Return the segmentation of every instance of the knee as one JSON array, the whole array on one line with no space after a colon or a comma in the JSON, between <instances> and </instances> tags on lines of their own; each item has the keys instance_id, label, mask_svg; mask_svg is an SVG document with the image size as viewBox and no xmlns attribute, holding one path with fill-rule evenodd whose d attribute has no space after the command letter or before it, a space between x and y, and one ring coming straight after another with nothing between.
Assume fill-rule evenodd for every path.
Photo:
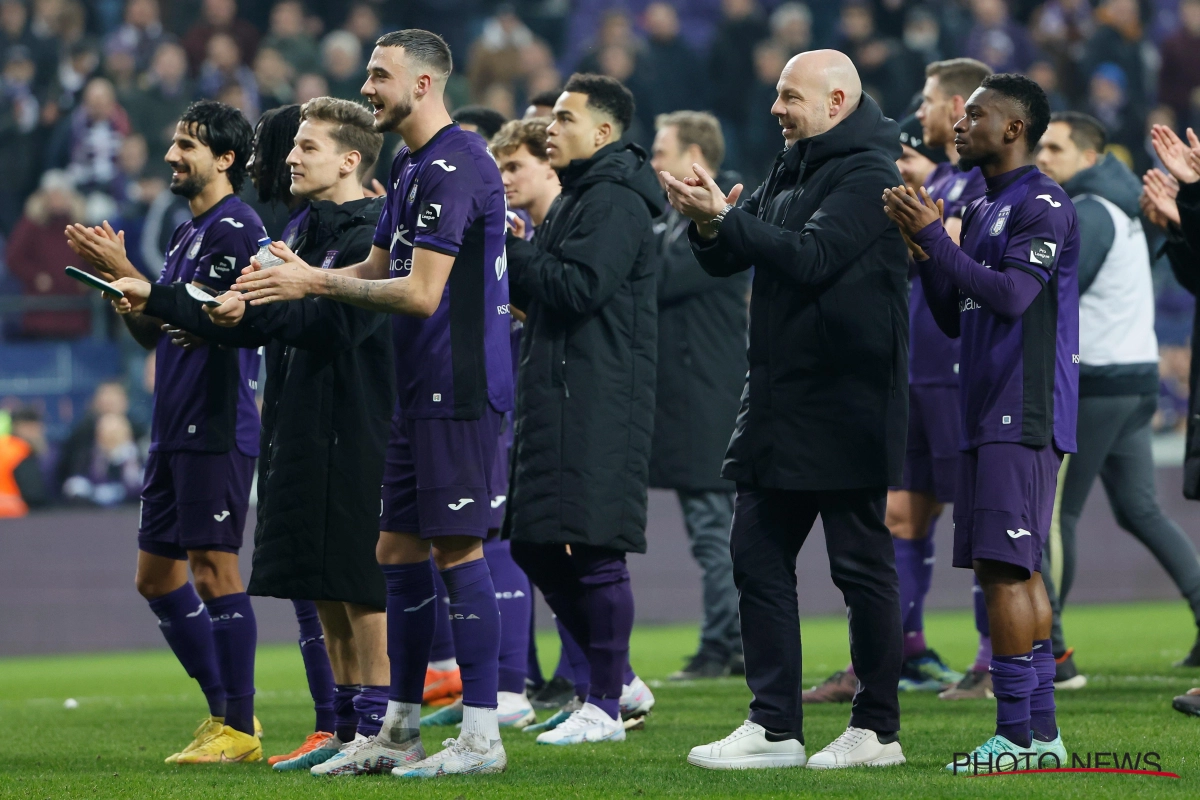
<instances>
[{"instance_id":1,"label":"knee","mask_svg":"<svg viewBox=\"0 0 1200 800\"><path fill-rule=\"evenodd\" d=\"M457 536L439 538L432 548L432 554L437 570L442 571L472 561L482 559L483 555L482 540L476 537Z\"/></svg>"},{"instance_id":2,"label":"knee","mask_svg":"<svg viewBox=\"0 0 1200 800\"><path fill-rule=\"evenodd\" d=\"M154 576L138 573L135 577L135 585L136 589L141 596L147 600L153 600L169 593L175 587L170 587L167 582L159 576Z\"/></svg>"},{"instance_id":3,"label":"knee","mask_svg":"<svg viewBox=\"0 0 1200 800\"><path fill-rule=\"evenodd\" d=\"M381 532L376 547L376 556L378 563L386 565L418 563L430 558L430 545L416 534L404 533Z\"/></svg>"}]
</instances>

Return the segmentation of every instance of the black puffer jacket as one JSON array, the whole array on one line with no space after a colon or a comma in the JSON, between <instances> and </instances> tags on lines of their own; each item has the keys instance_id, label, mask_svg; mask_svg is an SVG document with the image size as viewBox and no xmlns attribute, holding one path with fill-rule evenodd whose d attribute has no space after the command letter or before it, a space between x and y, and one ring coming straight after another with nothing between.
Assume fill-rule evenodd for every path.
<instances>
[{"instance_id":1,"label":"black puffer jacket","mask_svg":"<svg viewBox=\"0 0 1200 800\"><path fill-rule=\"evenodd\" d=\"M560 174L564 189L531 243L509 237L507 248L512 303L527 312L519 365L514 453L506 529L513 540L537 543L587 544L644 553L649 458L655 405L656 311L652 219L662 211L662 192L643 150L635 145L611 144L589 159L573 162Z\"/></svg>"},{"instance_id":2,"label":"black puffer jacket","mask_svg":"<svg viewBox=\"0 0 1200 800\"><path fill-rule=\"evenodd\" d=\"M898 229L885 216L882 203L883 189L902 183L894 162L900 154L898 123L884 117L871 97L864 94L858 108L832 130L799 142L779 155L766 183L726 217L715 240L701 240L693 224L688 233L700 263L711 275L728 276L755 267L750 312L749 377L722 473L725 478L757 487L813 491L881 487L899 484L907 427L908 370L907 251Z\"/></svg>"},{"instance_id":3,"label":"black puffer jacket","mask_svg":"<svg viewBox=\"0 0 1200 800\"><path fill-rule=\"evenodd\" d=\"M1182 185L1176 199L1181 223L1179 227L1172 225L1164 248L1176 279L1190 293L1200 299L1200 182ZM1183 493L1188 499L1200 500L1200 344L1195 335L1200 329L1200 302L1194 315L1189 380L1189 392Z\"/></svg>"},{"instance_id":4,"label":"black puffer jacket","mask_svg":"<svg viewBox=\"0 0 1200 800\"><path fill-rule=\"evenodd\" d=\"M249 594L294 599L345 601L381 609L386 606L385 584L375 558L384 454L395 396L391 332L388 316L323 298L247 308L242 324L232 329L214 326L181 284L154 288L146 312L190 330L215 343L243 347L266 346L264 399L259 467L257 522ZM295 252L309 264L320 265L333 253L329 266L336 268L364 260L370 252L375 225L384 203L381 197L337 205L322 200L311 204L308 220L295 243Z\"/></svg>"}]
</instances>

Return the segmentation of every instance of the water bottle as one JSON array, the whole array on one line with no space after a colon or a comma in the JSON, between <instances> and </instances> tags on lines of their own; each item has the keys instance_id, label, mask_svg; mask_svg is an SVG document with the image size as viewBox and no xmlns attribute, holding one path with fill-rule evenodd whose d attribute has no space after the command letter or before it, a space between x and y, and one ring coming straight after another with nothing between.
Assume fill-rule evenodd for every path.
<instances>
[{"instance_id":1,"label":"water bottle","mask_svg":"<svg viewBox=\"0 0 1200 800\"><path fill-rule=\"evenodd\" d=\"M262 237L257 242L259 248L255 257L261 269L282 265L284 261L269 251L268 246L272 240L268 237Z\"/></svg>"}]
</instances>

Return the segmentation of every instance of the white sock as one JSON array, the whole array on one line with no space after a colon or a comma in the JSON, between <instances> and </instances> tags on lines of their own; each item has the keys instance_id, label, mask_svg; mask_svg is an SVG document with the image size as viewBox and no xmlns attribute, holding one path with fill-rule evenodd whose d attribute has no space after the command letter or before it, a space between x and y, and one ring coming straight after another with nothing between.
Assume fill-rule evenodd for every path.
<instances>
[{"instance_id":1,"label":"white sock","mask_svg":"<svg viewBox=\"0 0 1200 800\"><path fill-rule=\"evenodd\" d=\"M421 708L420 704L398 702L389 700L379 736L384 739L394 744L402 744L415 736L419 736L420 714Z\"/></svg>"},{"instance_id":2,"label":"white sock","mask_svg":"<svg viewBox=\"0 0 1200 800\"><path fill-rule=\"evenodd\" d=\"M464 734L471 732L478 734L490 743L500 740L497 712L496 708L481 708L464 705L463 712L464 712L462 730Z\"/></svg>"},{"instance_id":3,"label":"white sock","mask_svg":"<svg viewBox=\"0 0 1200 800\"><path fill-rule=\"evenodd\" d=\"M438 671L451 671L457 668L458 664L454 658L447 659L439 660L429 662L428 666L432 669Z\"/></svg>"}]
</instances>

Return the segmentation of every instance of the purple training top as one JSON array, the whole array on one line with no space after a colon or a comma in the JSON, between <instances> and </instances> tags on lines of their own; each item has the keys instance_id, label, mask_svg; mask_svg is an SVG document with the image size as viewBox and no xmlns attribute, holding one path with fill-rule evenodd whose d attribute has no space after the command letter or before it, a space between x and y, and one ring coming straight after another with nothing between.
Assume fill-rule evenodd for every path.
<instances>
[{"instance_id":1,"label":"purple training top","mask_svg":"<svg viewBox=\"0 0 1200 800\"><path fill-rule=\"evenodd\" d=\"M398 402L406 418L479 419L488 403L498 412L513 410L509 298L505 246L505 197L499 171L482 138L449 124L415 153L402 146L391 167L387 200L376 229L374 244L390 252L389 277L406 277L411 271L414 246L455 256L455 263L436 312L428 319L398 314L393 316Z\"/></svg>"},{"instance_id":2,"label":"purple training top","mask_svg":"<svg viewBox=\"0 0 1200 800\"><path fill-rule=\"evenodd\" d=\"M939 386L958 386L959 340L946 336L937 325L931 313L918 274L913 273L911 284L909 306L910 343L909 376L910 386L932 385ZM941 162L927 178L924 185L932 200L944 200L944 219L961 218L968 205L983 195L986 189L984 178L977 167L963 173L955 164Z\"/></svg>"},{"instance_id":3,"label":"purple training top","mask_svg":"<svg viewBox=\"0 0 1200 800\"><path fill-rule=\"evenodd\" d=\"M964 216L962 250L969 258L991 270L1020 270L1037 279L1042 288L1018 319L994 313L987 305L964 293L957 292L961 340L962 446L965 451L989 442L1010 442L1041 448L1053 442L1062 452L1075 452L1079 369L1077 264L1080 244L1074 205L1060 186L1034 167L1024 167L987 180L987 193L968 207Z\"/></svg>"},{"instance_id":4,"label":"purple training top","mask_svg":"<svg viewBox=\"0 0 1200 800\"><path fill-rule=\"evenodd\" d=\"M260 356L256 349L229 350L208 344L189 350L173 345L164 334L157 344L154 400L150 451L182 451L227 452L234 447L245 456L258 456L259 416L255 402ZM229 288L257 250L256 241L267 234L257 213L235 195L229 195L204 213L180 225L173 233L158 284L195 281L221 293Z\"/></svg>"}]
</instances>

